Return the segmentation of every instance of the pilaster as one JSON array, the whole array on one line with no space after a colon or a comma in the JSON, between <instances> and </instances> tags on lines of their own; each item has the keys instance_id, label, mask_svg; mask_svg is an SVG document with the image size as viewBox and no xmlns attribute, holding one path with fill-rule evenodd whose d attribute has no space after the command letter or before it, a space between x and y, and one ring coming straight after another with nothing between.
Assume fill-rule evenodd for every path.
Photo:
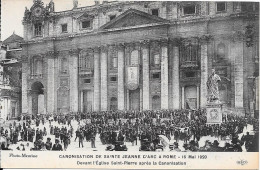
<instances>
[{"instance_id":1,"label":"pilaster","mask_svg":"<svg viewBox=\"0 0 260 170\"><path fill-rule=\"evenodd\" d=\"M29 106L28 99L28 92L27 94L28 86L27 75L29 75L29 71L27 70L30 70L28 66L28 61L27 57L29 57L24 55L22 57L22 113L28 113L28 104Z\"/></svg>"},{"instance_id":2,"label":"pilaster","mask_svg":"<svg viewBox=\"0 0 260 170\"><path fill-rule=\"evenodd\" d=\"M73 49L69 51L70 58L69 59L69 67L70 85L70 112L78 112L78 103L79 99L78 86L78 63L79 49Z\"/></svg>"},{"instance_id":3,"label":"pilaster","mask_svg":"<svg viewBox=\"0 0 260 170\"><path fill-rule=\"evenodd\" d=\"M149 71L150 73L149 66L149 42L147 41L143 41L141 45L141 50L143 62L142 63L143 69L142 67L143 77L143 81L142 85L143 85L142 89L143 89L142 93L143 105L143 110L149 110L150 102L150 88Z\"/></svg>"},{"instance_id":4,"label":"pilaster","mask_svg":"<svg viewBox=\"0 0 260 170\"><path fill-rule=\"evenodd\" d=\"M55 83L55 59L57 54L53 51L50 51L46 53L47 59L47 101L47 113L54 113L55 111L55 105L54 107L55 100L55 96L54 96L56 92L55 89L54 85Z\"/></svg>"},{"instance_id":5,"label":"pilaster","mask_svg":"<svg viewBox=\"0 0 260 170\"><path fill-rule=\"evenodd\" d=\"M168 87L168 41L162 41L161 44L161 109L168 109L168 96L169 92Z\"/></svg>"},{"instance_id":6,"label":"pilaster","mask_svg":"<svg viewBox=\"0 0 260 170\"><path fill-rule=\"evenodd\" d=\"M118 44L117 47L118 66L118 110L124 110L125 108L125 83L124 79L125 71L124 73L125 67L125 48L123 44Z\"/></svg>"},{"instance_id":7,"label":"pilaster","mask_svg":"<svg viewBox=\"0 0 260 170\"><path fill-rule=\"evenodd\" d=\"M208 36L204 36L200 38L201 50L201 75L200 92L200 107L202 108L206 107L207 101L207 88L208 70L208 42L210 39L210 37Z\"/></svg>"},{"instance_id":8,"label":"pilaster","mask_svg":"<svg viewBox=\"0 0 260 170\"><path fill-rule=\"evenodd\" d=\"M106 46L102 46L101 49L101 64L100 62L101 70L101 111L106 111L108 107L108 90L107 75L108 71L106 70L108 69L107 64L108 60L107 59L107 50L108 50Z\"/></svg>"},{"instance_id":9,"label":"pilaster","mask_svg":"<svg viewBox=\"0 0 260 170\"><path fill-rule=\"evenodd\" d=\"M180 109L180 88L179 65L179 40L177 39L176 38L173 42L173 54L172 67L173 65L172 74L172 84L173 102L173 109Z\"/></svg>"}]
</instances>

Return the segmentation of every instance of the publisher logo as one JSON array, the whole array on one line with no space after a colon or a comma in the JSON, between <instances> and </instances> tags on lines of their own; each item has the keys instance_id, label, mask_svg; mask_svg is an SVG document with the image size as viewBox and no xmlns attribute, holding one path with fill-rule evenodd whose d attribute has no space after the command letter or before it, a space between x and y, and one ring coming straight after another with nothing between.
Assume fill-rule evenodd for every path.
<instances>
[{"instance_id":1,"label":"publisher logo","mask_svg":"<svg viewBox=\"0 0 260 170\"><path fill-rule=\"evenodd\" d=\"M240 160L235 163L239 164L242 165L242 166L248 163L248 161L246 160Z\"/></svg>"}]
</instances>

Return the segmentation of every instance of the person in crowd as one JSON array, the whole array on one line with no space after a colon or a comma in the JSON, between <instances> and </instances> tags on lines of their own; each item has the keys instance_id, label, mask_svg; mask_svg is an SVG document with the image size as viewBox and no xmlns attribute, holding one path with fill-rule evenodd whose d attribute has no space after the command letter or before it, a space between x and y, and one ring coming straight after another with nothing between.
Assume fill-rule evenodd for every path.
<instances>
[{"instance_id":1,"label":"person in crowd","mask_svg":"<svg viewBox=\"0 0 260 170\"><path fill-rule=\"evenodd\" d=\"M52 149L52 145L51 138L48 137L46 142L45 145L45 146L47 150L51 150Z\"/></svg>"},{"instance_id":2,"label":"person in crowd","mask_svg":"<svg viewBox=\"0 0 260 170\"><path fill-rule=\"evenodd\" d=\"M59 139L55 139L55 143L52 148L53 151L63 151L62 145L60 143Z\"/></svg>"}]
</instances>

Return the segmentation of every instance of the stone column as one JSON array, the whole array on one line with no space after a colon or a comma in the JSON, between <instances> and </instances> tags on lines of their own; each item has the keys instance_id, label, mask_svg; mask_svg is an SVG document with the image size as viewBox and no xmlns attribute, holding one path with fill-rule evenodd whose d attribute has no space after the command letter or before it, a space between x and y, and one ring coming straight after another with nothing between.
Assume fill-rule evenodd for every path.
<instances>
[{"instance_id":1,"label":"stone column","mask_svg":"<svg viewBox=\"0 0 260 170\"><path fill-rule=\"evenodd\" d=\"M100 48L95 48L94 51L94 109L92 110L96 111L99 111L100 109ZM82 99L83 101L83 96ZM83 109L82 110L83 112Z\"/></svg>"},{"instance_id":2,"label":"stone column","mask_svg":"<svg viewBox=\"0 0 260 170\"><path fill-rule=\"evenodd\" d=\"M83 91L80 91L80 99L81 103L80 108L80 112L83 112ZM94 102L95 102L95 101L94 100Z\"/></svg>"},{"instance_id":3,"label":"stone column","mask_svg":"<svg viewBox=\"0 0 260 170\"><path fill-rule=\"evenodd\" d=\"M162 42L161 51L161 109L168 109L168 77L168 43L166 42Z\"/></svg>"},{"instance_id":4,"label":"stone column","mask_svg":"<svg viewBox=\"0 0 260 170\"><path fill-rule=\"evenodd\" d=\"M142 63L142 67L143 81L142 85L143 85L142 97L143 99L143 110L149 110L150 108L150 88L149 71L150 73L149 66L149 42L143 42L141 49L143 62Z\"/></svg>"},{"instance_id":5,"label":"stone column","mask_svg":"<svg viewBox=\"0 0 260 170\"><path fill-rule=\"evenodd\" d=\"M200 101L200 95L199 86L197 86L197 109L199 109L200 103L199 105Z\"/></svg>"},{"instance_id":6,"label":"stone column","mask_svg":"<svg viewBox=\"0 0 260 170\"><path fill-rule=\"evenodd\" d=\"M125 83L124 79L125 71L124 73L125 67L125 52L123 44L119 44L117 47L118 67L118 110L125 110Z\"/></svg>"},{"instance_id":7,"label":"stone column","mask_svg":"<svg viewBox=\"0 0 260 170\"><path fill-rule=\"evenodd\" d=\"M70 94L69 92L70 98L70 112L78 112L78 101L79 96L78 87L78 62L79 50L77 49L73 49L71 50L70 50L69 67L70 85Z\"/></svg>"},{"instance_id":8,"label":"stone column","mask_svg":"<svg viewBox=\"0 0 260 170\"><path fill-rule=\"evenodd\" d=\"M185 93L184 95L185 91L184 93L184 87L182 87L182 109L186 108L185 107Z\"/></svg>"},{"instance_id":9,"label":"stone column","mask_svg":"<svg viewBox=\"0 0 260 170\"><path fill-rule=\"evenodd\" d=\"M103 46L101 48L101 111L106 111L108 107L108 91L107 74L107 47Z\"/></svg>"},{"instance_id":10,"label":"stone column","mask_svg":"<svg viewBox=\"0 0 260 170\"><path fill-rule=\"evenodd\" d=\"M47 96L47 113L54 113L55 111L54 102L55 104L55 99L54 95L56 92L55 88L54 88L55 76L55 70L54 72L55 67L54 62L55 64L55 55L54 51L50 51L46 54L48 58L47 61L47 93L46 98Z\"/></svg>"},{"instance_id":11,"label":"stone column","mask_svg":"<svg viewBox=\"0 0 260 170\"><path fill-rule=\"evenodd\" d=\"M234 67L234 71L233 69L234 74L235 98L235 107L238 108L243 108L243 89L244 85L243 80L244 75L243 70L243 42L241 37L236 33L233 36L233 40L231 48L231 54Z\"/></svg>"},{"instance_id":12,"label":"stone column","mask_svg":"<svg viewBox=\"0 0 260 170\"><path fill-rule=\"evenodd\" d=\"M201 108L206 107L207 101L207 87L208 71L208 57L207 53L208 49L207 43L207 39L203 37L201 40L201 77L200 94L200 104Z\"/></svg>"},{"instance_id":13,"label":"stone column","mask_svg":"<svg viewBox=\"0 0 260 170\"><path fill-rule=\"evenodd\" d=\"M27 79L30 74L30 70L28 66L28 61L27 56L24 56L23 54L22 59L22 113L28 113L28 86L27 87L28 82Z\"/></svg>"},{"instance_id":14,"label":"stone column","mask_svg":"<svg viewBox=\"0 0 260 170\"><path fill-rule=\"evenodd\" d=\"M130 95L129 97L130 93L128 89L126 90L127 94L127 103L126 101L127 105L127 110L131 109L130 108Z\"/></svg>"},{"instance_id":15,"label":"stone column","mask_svg":"<svg viewBox=\"0 0 260 170\"><path fill-rule=\"evenodd\" d=\"M173 65L172 74L172 85L173 101L173 109L179 109L180 107L180 88L179 71L179 50L178 43L177 39L174 43L173 50L173 54L172 67Z\"/></svg>"}]
</instances>

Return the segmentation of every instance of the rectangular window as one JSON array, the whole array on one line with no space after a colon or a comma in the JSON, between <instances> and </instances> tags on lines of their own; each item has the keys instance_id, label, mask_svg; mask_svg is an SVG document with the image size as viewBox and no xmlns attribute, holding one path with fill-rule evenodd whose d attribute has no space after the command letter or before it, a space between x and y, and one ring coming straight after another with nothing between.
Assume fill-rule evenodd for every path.
<instances>
[{"instance_id":1,"label":"rectangular window","mask_svg":"<svg viewBox=\"0 0 260 170\"><path fill-rule=\"evenodd\" d=\"M67 24L62 24L62 32L67 32Z\"/></svg>"},{"instance_id":2,"label":"rectangular window","mask_svg":"<svg viewBox=\"0 0 260 170\"><path fill-rule=\"evenodd\" d=\"M157 73L153 73L152 76L153 79L160 79L160 73L159 72Z\"/></svg>"},{"instance_id":3,"label":"rectangular window","mask_svg":"<svg viewBox=\"0 0 260 170\"><path fill-rule=\"evenodd\" d=\"M91 83L91 79L83 79L83 81L86 85L87 84Z\"/></svg>"},{"instance_id":4,"label":"rectangular window","mask_svg":"<svg viewBox=\"0 0 260 170\"><path fill-rule=\"evenodd\" d=\"M110 15L112 16L108 16L110 17L110 21L114 19L115 17L116 19L116 15Z\"/></svg>"},{"instance_id":5,"label":"rectangular window","mask_svg":"<svg viewBox=\"0 0 260 170\"><path fill-rule=\"evenodd\" d=\"M34 26L34 32L35 36L42 36L42 24L40 23L36 23Z\"/></svg>"},{"instance_id":6,"label":"rectangular window","mask_svg":"<svg viewBox=\"0 0 260 170\"><path fill-rule=\"evenodd\" d=\"M159 9L152 9L152 15L159 16Z\"/></svg>"},{"instance_id":7,"label":"rectangular window","mask_svg":"<svg viewBox=\"0 0 260 170\"><path fill-rule=\"evenodd\" d=\"M91 26L91 21L83 21L82 24L82 29L90 28Z\"/></svg>"},{"instance_id":8,"label":"rectangular window","mask_svg":"<svg viewBox=\"0 0 260 170\"><path fill-rule=\"evenodd\" d=\"M185 6L183 7L184 15L190 15L195 14L196 10L196 9L195 5L187 5L189 6Z\"/></svg>"},{"instance_id":9,"label":"rectangular window","mask_svg":"<svg viewBox=\"0 0 260 170\"><path fill-rule=\"evenodd\" d=\"M115 76L111 76L110 79L111 82L116 82L117 81L117 77Z\"/></svg>"},{"instance_id":10,"label":"rectangular window","mask_svg":"<svg viewBox=\"0 0 260 170\"><path fill-rule=\"evenodd\" d=\"M224 2L217 2L216 4L217 12L225 12L226 10L226 3Z\"/></svg>"}]
</instances>

